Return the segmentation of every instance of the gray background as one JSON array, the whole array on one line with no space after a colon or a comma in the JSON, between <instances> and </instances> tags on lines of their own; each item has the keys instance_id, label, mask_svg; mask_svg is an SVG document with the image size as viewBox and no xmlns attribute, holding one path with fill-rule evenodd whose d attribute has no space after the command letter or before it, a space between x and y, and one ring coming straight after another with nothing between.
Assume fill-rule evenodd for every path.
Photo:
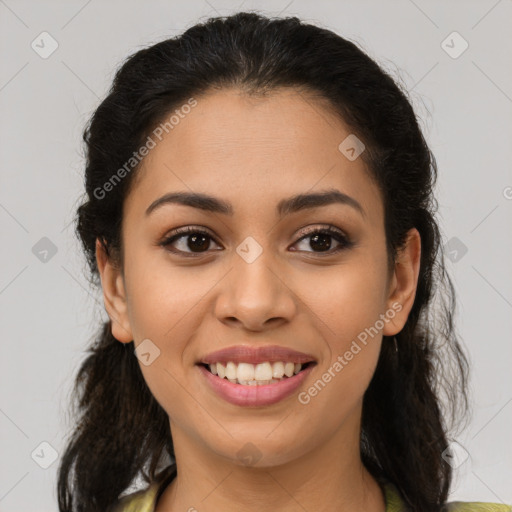
<instances>
[{"instance_id":1,"label":"gray background","mask_svg":"<svg viewBox=\"0 0 512 512\"><path fill-rule=\"evenodd\" d=\"M110 85L115 70L124 58L142 47L174 35L210 16L254 9L273 15L296 15L362 44L365 50L407 87L428 141L438 161L440 176L437 190L443 235L453 255L449 265L459 296L458 327L473 366L471 386L473 417L468 427L454 438L468 450L470 457L458 466L450 500L512 502L512 388L511 384L512 268L510 264L512 223L512 74L510 69L512 0L453 1L399 0L391 2L278 0L263 2L210 0L170 1L99 1L37 2L0 0L0 169L0 224L2 232L0 287L1 330L3 350L0 366L0 512L56 511L56 457L62 450L69 423L68 400L72 382L99 316L106 318L101 294L87 285L84 262L71 224L82 190L82 128ZM33 41L40 46L44 30L58 43L58 49L45 60L31 46ZM444 50L459 53L463 43L455 31L470 45L457 59ZM51 47L45 36L45 51Z\"/></svg>"}]
</instances>

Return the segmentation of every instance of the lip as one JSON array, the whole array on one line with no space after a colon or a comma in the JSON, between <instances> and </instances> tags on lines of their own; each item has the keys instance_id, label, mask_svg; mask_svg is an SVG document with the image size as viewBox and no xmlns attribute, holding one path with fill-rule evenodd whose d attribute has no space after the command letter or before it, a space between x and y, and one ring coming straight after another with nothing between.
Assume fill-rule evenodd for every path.
<instances>
[{"instance_id":1,"label":"lip","mask_svg":"<svg viewBox=\"0 0 512 512\"><path fill-rule=\"evenodd\" d=\"M298 363L304 364L310 362L316 362L316 360L312 355L300 352L284 347L276 345L257 347L246 345L239 345L226 348L210 353L199 360L198 364L226 363L231 361L237 364L241 362L256 364L266 362L276 362L280 361Z\"/></svg>"},{"instance_id":2,"label":"lip","mask_svg":"<svg viewBox=\"0 0 512 512\"><path fill-rule=\"evenodd\" d=\"M311 372L315 364L310 365L299 373L276 383L271 384L251 386L233 383L225 379L212 374L207 368L199 364L197 366L210 388L219 396L230 403L239 406L264 406L276 403L291 395L301 385Z\"/></svg>"}]
</instances>

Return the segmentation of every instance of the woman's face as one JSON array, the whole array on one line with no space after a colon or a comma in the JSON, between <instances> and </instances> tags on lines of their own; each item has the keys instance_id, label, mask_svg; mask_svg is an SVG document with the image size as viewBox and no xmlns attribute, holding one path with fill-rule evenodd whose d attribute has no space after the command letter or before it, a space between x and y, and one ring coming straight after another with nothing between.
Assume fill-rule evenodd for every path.
<instances>
[{"instance_id":1,"label":"woman's face","mask_svg":"<svg viewBox=\"0 0 512 512\"><path fill-rule=\"evenodd\" d=\"M143 375L153 395L169 415L172 435L177 445L189 443L213 457L221 456L240 464L270 466L292 461L330 442L351 443L357 451L362 399L375 370L383 336L401 331L414 300L419 258L419 238L413 236L400 265L388 273L382 198L354 144L349 128L314 99L295 90L279 90L265 98L248 98L236 90L221 90L196 98L197 104L174 119L173 128L151 137L156 144L145 158L141 172L124 205L122 232L124 266L122 275L97 251L106 306L113 321L113 335L122 342L134 341ZM287 350L301 353L310 364L295 376L262 386L233 383L214 375L201 363L234 361L245 363L230 370L265 380L268 370L283 375L279 362L298 362L301 358ZM211 195L211 201L185 204L162 202L153 208L149 207L166 194L177 193ZM235 347L249 348L241 352L207 357L214 352ZM164 246L164 240L186 226L191 230ZM281 347L262 354L250 350L271 346ZM318 199L327 192L336 192L324 202ZM315 233L331 226L336 233ZM205 207L224 205L212 212Z\"/></svg>"}]
</instances>

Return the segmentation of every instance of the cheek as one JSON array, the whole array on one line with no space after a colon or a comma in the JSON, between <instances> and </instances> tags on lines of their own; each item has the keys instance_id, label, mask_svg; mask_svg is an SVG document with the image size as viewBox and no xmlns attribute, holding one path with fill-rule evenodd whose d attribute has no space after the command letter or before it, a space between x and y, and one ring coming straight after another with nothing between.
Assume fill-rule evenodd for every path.
<instances>
[{"instance_id":1,"label":"cheek","mask_svg":"<svg viewBox=\"0 0 512 512\"><path fill-rule=\"evenodd\" d=\"M194 410L194 401L186 390L187 368L191 361L186 358L187 347L197 331L204 316L203 305L201 299L212 285L207 281L181 277L179 272L173 272L172 280L163 278L166 274L158 272L158 268L156 266L132 281L134 292L131 303L130 317L136 345L147 339L151 340L150 348L155 351L156 356L149 365L139 362L143 376L152 394L165 411L172 417L177 414L176 420L199 414L198 410Z\"/></svg>"},{"instance_id":2,"label":"cheek","mask_svg":"<svg viewBox=\"0 0 512 512\"><path fill-rule=\"evenodd\" d=\"M360 259L362 260L351 265L341 266L335 268L316 279L314 289L310 285L304 284L303 290L299 292L301 297L307 298L307 304L317 318L323 322L327 331L332 339L337 340L342 344L356 337L361 332L374 325L385 308L386 282L385 270L376 261Z\"/></svg>"},{"instance_id":3,"label":"cheek","mask_svg":"<svg viewBox=\"0 0 512 512\"><path fill-rule=\"evenodd\" d=\"M144 342L149 348L151 363L146 365L141 361L139 366L152 393L160 404L169 412L169 404L177 405L185 394L180 384L185 381L187 367L193 364L187 351L206 314L207 300L208 293L221 276L215 276L207 272L201 272L197 269L172 267L165 257L143 256L132 253L132 259L125 264L126 279L129 287L127 291L128 300L128 314L136 346Z\"/></svg>"},{"instance_id":4,"label":"cheek","mask_svg":"<svg viewBox=\"0 0 512 512\"><path fill-rule=\"evenodd\" d=\"M176 267L157 250L152 249L149 253L134 254L130 262L126 262L126 275L130 288L128 292L129 302L128 306L130 321L134 335L135 341L153 337L156 342L167 351L173 349L176 353L180 348L180 339L185 341L182 333L185 325L197 316L197 312L202 306L201 300L207 293L214 283L212 275L185 267Z\"/></svg>"},{"instance_id":5,"label":"cheek","mask_svg":"<svg viewBox=\"0 0 512 512\"><path fill-rule=\"evenodd\" d=\"M313 313L311 317L323 346L323 354L325 358L321 363L317 377L328 383L326 387L330 388L319 402L325 401L326 405L333 406L333 399L337 404L341 399L349 407L362 397L373 375L380 351L382 326L381 314L385 313L385 289L386 283L385 268L380 264L380 260L360 258L352 264L340 267L315 280L314 292L310 291L307 305ZM301 297L308 297L306 286L301 293Z\"/></svg>"}]
</instances>

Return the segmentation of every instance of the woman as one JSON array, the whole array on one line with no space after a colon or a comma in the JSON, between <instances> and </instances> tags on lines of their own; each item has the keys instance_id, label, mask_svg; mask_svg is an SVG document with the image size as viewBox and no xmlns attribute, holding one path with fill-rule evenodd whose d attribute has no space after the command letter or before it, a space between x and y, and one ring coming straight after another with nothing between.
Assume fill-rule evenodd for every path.
<instances>
[{"instance_id":1,"label":"woman","mask_svg":"<svg viewBox=\"0 0 512 512\"><path fill-rule=\"evenodd\" d=\"M385 72L354 44L329 31L303 23L298 18L272 19L253 13L240 13L194 26L181 35L137 52L118 70L111 90L94 114L84 136L87 147L86 200L78 209L77 228L96 284L101 285L109 322L103 324L76 381L79 418L59 468L59 511L320 511L363 510L370 512L399 511L484 510L474 503L446 503L452 478L448 419L465 418L468 363L451 325L454 303L452 284L444 266L432 192L437 167L405 94ZM149 485L136 493L126 491L140 474ZM508 511L507 505L485 504L485 510ZM451 410L441 411L442 397Z\"/></svg>"}]
</instances>

